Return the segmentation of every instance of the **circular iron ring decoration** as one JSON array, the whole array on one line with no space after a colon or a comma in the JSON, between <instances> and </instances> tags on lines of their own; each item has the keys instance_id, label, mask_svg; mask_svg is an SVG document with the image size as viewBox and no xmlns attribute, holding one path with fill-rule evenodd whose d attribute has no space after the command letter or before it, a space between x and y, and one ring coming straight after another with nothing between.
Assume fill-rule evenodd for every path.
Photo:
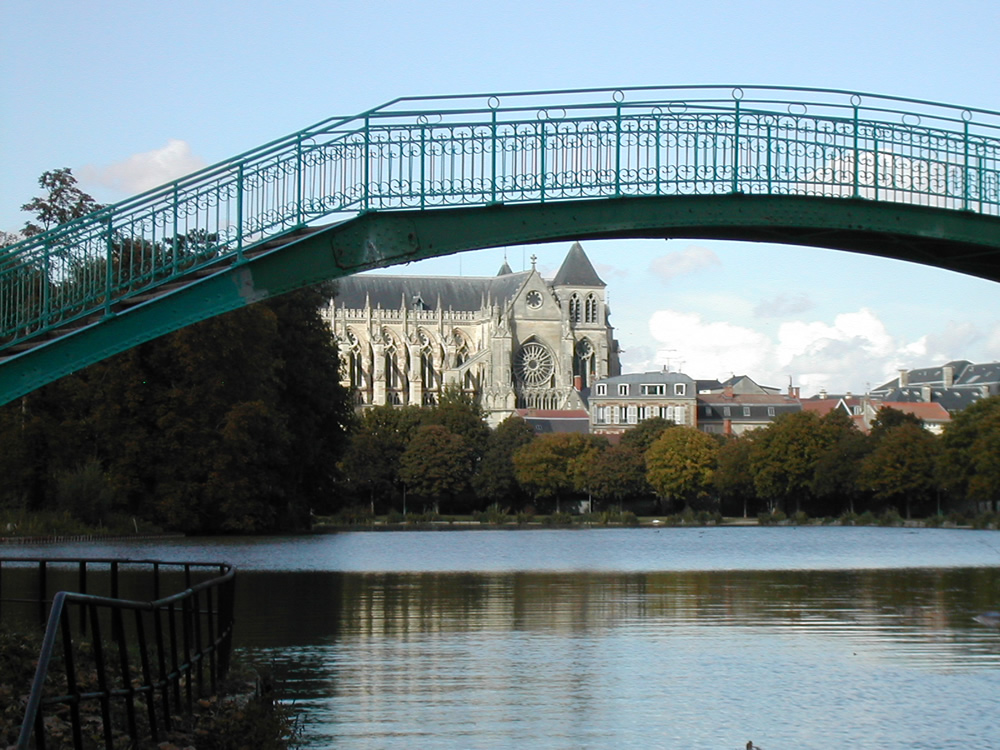
<instances>
[{"instance_id":1,"label":"circular iron ring decoration","mask_svg":"<svg viewBox=\"0 0 1000 750\"><path fill-rule=\"evenodd\" d=\"M520 381L529 386L538 386L545 385L554 371L554 362L551 354L545 346L536 342L528 342L519 350L515 360L515 373Z\"/></svg>"}]
</instances>

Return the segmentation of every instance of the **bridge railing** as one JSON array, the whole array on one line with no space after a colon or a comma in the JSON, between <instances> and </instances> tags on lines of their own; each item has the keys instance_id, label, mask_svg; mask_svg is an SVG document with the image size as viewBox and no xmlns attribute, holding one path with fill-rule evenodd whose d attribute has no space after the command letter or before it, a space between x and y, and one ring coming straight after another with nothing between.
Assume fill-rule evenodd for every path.
<instances>
[{"instance_id":1,"label":"bridge railing","mask_svg":"<svg viewBox=\"0 0 1000 750\"><path fill-rule=\"evenodd\" d=\"M17 745L20 750L34 746L43 749L57 732L78 749L96 744L112 747L120 736L127 736L135 748L171 730L174 715L191 711L194 698L213 690L228 670L232 640L235 571L230 565L214 563L117 560L113 559L52 558L48 559L0 559L0 605L5 619L39 619L48 622ZM64 585L77 591L50 592Z\"/></svg>"},{"instance_id":2,"label":"bridge railing","mask_svg":"<svg viewBox=\"0 0 1000 750\"><path fill-rule=\"evenodd\" d=\"M794 195L888 201L1000 216L1000 113L915 100L819 89L710 86L580 90L401 99L352 117L333 118L166 185L55 228L0 251L0 353L19 342L80 319L116 314L116 304L219 260L239 261L258 244L305 225L351 217L361 212L634 196L703 195L734 193Z\"/></svg>"}]
</instances>

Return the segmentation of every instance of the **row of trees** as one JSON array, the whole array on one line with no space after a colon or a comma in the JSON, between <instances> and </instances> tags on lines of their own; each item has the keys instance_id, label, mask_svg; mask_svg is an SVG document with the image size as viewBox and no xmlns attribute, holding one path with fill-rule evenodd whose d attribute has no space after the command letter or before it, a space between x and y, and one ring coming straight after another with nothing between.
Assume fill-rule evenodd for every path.
<instances>
[{"instance_id":1,"label":"row of trees","mask_svg":"<svg viewBox=\"0 0 1000 750\"><path fill-rule=\"evenodd\" d=\"M613 446L602 437L579 434L533 435L528 424L513 416L492 431L484 428L478 408L459 393L451 393L434 409L375 407L366 411L354 428L342 467L342 502L365 502L376 513L404 507L421 510L430 505L445 513L468 513L495 503L514 509L529 505L544 511L558 511L571 501L589 500L599 509L632 501L668 513L687 508L741 515L775 512L828 516L896 508L907 515L927 515L1000 498L1000 467L996 447L1000 442L1000 398L984 399L957 416L941 438L925 430L915 417L890 409L881 410L869 435L860 432L847 414L836 410L822 417L806 411L780 418L766 428L733 439L710 435L660 419L645 420Z\"/></svg>"}]
</instances>

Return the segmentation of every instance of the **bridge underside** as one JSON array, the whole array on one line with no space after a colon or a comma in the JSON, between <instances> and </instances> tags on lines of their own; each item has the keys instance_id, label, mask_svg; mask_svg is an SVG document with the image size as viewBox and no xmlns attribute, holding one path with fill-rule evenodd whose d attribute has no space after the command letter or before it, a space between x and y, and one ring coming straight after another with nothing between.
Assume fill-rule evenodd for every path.
<instances>
[{"instance_id":1,"label":"bridge underside","mask_svg":"<svg viewBox=\"0 0 1000 750\"><path fill-rule=\"evenodd\" d=\"M720 239L791 244L844 250L930 265L1000 282L1000 219L967 212L852 199L728 194L713 196L637 197L535 204L511 204L480 207L367 213L346 222L287 235L252 257L111 316L7 358L0 367L0 403L4 403L89 364L195 322L308 285L370 269L476 249L537 242L622 238L661 238Z\"/></svg>"}]
</instances>

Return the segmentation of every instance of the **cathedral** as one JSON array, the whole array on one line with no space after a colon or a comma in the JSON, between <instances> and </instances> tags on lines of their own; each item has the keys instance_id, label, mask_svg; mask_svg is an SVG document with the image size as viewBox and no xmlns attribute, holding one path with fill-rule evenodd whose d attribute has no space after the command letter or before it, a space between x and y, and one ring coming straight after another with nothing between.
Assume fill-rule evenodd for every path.
<instances>
[{"instance_id":1,"label":"cathedral","mask_svg":"<svg viewBox=\"0 0 1000 750\"><path fill-rule=\"evenodd\" d=\"M535 268L515 274L505 262L495 277L432 277L361 274L339 280L337 294L325 312L341 351L343 383L351 389L358 407L377 404L434 405L445 387L456 386L475 397L494 426L518 409L584 410L590 385L596 380L620 374L619 355L606 300L606 288L580 244L574 242L555 277L546 281Z\"/></svg>"}]
</instances>

